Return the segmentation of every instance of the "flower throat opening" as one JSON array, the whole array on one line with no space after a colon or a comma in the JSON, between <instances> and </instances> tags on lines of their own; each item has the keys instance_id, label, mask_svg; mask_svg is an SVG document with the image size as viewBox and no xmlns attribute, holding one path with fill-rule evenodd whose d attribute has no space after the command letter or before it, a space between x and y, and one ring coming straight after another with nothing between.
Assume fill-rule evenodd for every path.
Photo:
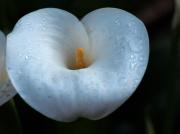
<instances>
[{"instance_id":1,"label":"flower throat opening","mask_svg":"<svg viewBox=\"0 0 180 134\"><path fill-rule=\"evenodd\" d=\"M93 65L93 61L91 57L88 52L85 51L86 49L79 47L77 48L75 48L71 56L67 56L68 58L66 60L66 67L71 70L75 70L84 69L88 68L92 63Z\"/></svg>"},{"instance_id":2,"label":"flower throat opening","mask_svg":"<svg viewBox=\"0 0 180 134\"><path fill-rule=\"evenodd\" d=\"M83 48L77 48L75 54L75 68L73 69L80 69L88 67L87 66L84 59L84 53L85 55L84 50Z\"/></svg>"}]
</instances>

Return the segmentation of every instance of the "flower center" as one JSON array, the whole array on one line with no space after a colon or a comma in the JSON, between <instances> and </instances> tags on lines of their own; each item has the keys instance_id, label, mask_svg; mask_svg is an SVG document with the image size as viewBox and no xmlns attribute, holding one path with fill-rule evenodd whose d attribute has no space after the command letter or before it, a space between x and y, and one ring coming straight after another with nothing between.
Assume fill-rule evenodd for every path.
<instances>
[{"instance_id":1,"label":"flower center","mask_svg":"<svg viewBox=\"0 0 180 134\"><path fill-rule=\"evenodd\" d=\"M85 55L84 50L83 48L77 48L75 54L75 69L80 69L88 67L87 66L84 60L84 53Z\"/></svg>"},{"instance_id":2,"label":"flower center","mask_svg":"<svg viewBox=\"0 0 180 134\"><path fill-rule=\"evenodd\" d=\"M74 53L72 53L68 56L67 54L67 59L65 59L66 63L66 67L71 70L75 70L87 68L92 64L92 60L89 54L85 52L86 49L79 47L80 48L75 48Z\"/></svg>"}]
</instances>

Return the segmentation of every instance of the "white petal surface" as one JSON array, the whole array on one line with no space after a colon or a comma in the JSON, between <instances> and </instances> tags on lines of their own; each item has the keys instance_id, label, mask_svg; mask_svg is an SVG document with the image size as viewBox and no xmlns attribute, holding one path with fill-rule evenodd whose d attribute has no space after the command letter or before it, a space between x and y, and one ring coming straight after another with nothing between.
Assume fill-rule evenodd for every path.
<instances>
[{"instance_id":1,"label":"white petal surface","mask_svg":"<svg viewBox=\"0 0 180 134\"><path fill-rule=\"evenodd\" d=\"M8 79L8 78L5 67L5 55L6 43L6 39L4 34L0 31L0 106L2 105L13 97L16 93L16 92L10 83Z\"/></svg>"},{"instance_id":2,"label":"white petal surface","mask_svg":"<svg viewBox=\"0 0 180 134\"><path fill-rule=\"evenodd\" d=\"M97 10L89 14L82 20L83 24L75 17L68 12L58 9L49 8L47 9L42 9L31 13L23 17L16 25L12 33L8 35L7 46L7 63L9 75L14 86L25 101L38 111L51 118L60 121L71 121L80 116L92 119L99 119L111 113L127 99L131 95L138 85L142 78L147 64L149 52L148 43L148 38L146 30L143 24L136 18L132 15L124 11L118 9L106 8ZM76 48L81 47L85 48L86 57L94 61L92 65L87 68L78 70L71 70L66 67L74 63L74 53Z\"/></svg>"},{"instance_id":3,"label":"white petal surface","mask_svg":"<svg viewBox=\"0 0 180 134\"><path fill-rule=\"evenodd\" d=\"M7 42L7 58L8 72L11 78L13 84L17 89L18 93L23 97L25 101L31 105L34 108L39 111L43 114L51 118L62 121L70 121L76 118L79 113L79 108L77 102L79 96L76 90L76 72L72 70L67 69L66 65L66 61L75 61L74 58L75 48L79 47L83 47L88 53L88 38L84 28L81 22L75 17L69 13L65 11L57 9L50 8L48 9L44 9L33 12L23 17L16 25L12 33L8 35Z\"/></svg>"},{"instance_id":4,"label":"white petal surface","mask_svg":"<svg viewBox=\"0 0 180 134\"><path fill-rule=\"evenodd\" d=\"M101 118L109 114L117 108L134 92L141 80L144 74L145 70L147 66L149 54L149 40L147 32L145 27L143 23L137 18L133 15L127 12L120 9L112 8L103 8L94 11L86 15L82 20L88 34L91 45L92 52L95 58L95 62L91 68L97 72L98 72L98 80L97 84L96 89L96 96L98 96L98 100L94 96L87 99L92 100L97 100L97 102L92 103L88 105L83 109L91 109L89 110L84 110L84 115L90 119L94 119ZM87 87L91 88L91 80L90 78L89 81L84 81L85 85L84 88ZM99 109L100 115L98 118L92 109ZM88 79L87 77L83 79ZM90 76L93 78L94 76ZM85 94L88 95L89 93ZM97 112L98 110L94 111Z\"/></svg>"}]
</instances>

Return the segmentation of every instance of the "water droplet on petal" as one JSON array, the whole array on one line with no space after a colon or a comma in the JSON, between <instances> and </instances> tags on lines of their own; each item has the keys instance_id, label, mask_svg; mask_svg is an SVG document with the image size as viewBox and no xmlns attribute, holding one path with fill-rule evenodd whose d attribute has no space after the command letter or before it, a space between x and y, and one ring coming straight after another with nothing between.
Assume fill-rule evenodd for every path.
<instances>
[{"instance_id":1,"label":"water droplet on petal","mask_svg":"<svg viewBox=\"0 0 180 134\"><path fill-rule=\"evenodd\" d=\"M131 23L128 23L128 24L129 29L132 25Z\"/></svg>"},{"instance_id":2,"label":"water droplet on petal","mask_svg":"<svg viewBox=\"0 0 180 134\"><path fill-rule=\"evenodd\" d=\"M28 60L29 58L29 56L25 56L25 60Z\"/></svg>"},{"instance_id":3,"label":"water droplet on petal","mask_svg":"<svg viewBox=\"0 0 180 134\"><path fill-rule=\"evenodd\" d=\"M120 24L121 26L120 19L118 18L116 18L114 22L115 22L115 24L119 26Z\"/></svg>"},{"instance_id":4,"label":"water droplet on petal","mask_svg":"<svg viewBox=\"0 0 180 134\"><path fill-rule=\"evenodd\" d=\"M144 61L144 58L143 57L139 57L139 61L142 62Z\"/></svg>"},{"instance_id":5,"label":"water droplet on petal","mask_svg":"<svg viewBox=\"0 0 180 134\"><path fill-rule=\"evenodd\" d=\"M130 58L133 59L134 59L134 55L131 55Z\"/></svg>"}]
</instances>

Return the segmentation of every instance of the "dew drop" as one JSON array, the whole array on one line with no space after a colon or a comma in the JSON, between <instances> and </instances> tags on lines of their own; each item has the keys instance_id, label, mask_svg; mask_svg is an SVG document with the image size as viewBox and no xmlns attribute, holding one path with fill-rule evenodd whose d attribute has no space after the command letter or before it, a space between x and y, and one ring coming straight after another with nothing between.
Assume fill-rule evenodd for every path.
<instances>
[{"instance_id":1,"label":"dew drop","mask_svg":"<svg viewBox=\"0 0 180 134\"><path fill-rule=\"evenodd\" d=\"M130 64L130 69L135 70L136 72L137 68L137 63L134 61L133 60Z\"/></svg>"},{"instance_id":2,"label":"dew drop","mask_svg":"<svg viewBox=\"0 0 180 134\"><path fill-rule=\"evenodd\" d=\"M130 58L133 59L134 59L134 55L131 55Z\"/></svg>"},{"instance_id":3,"label":"dew drop","mask_svg":"<svg viewBox=\"0 0 180 134\"><path fill-rule=\"evenodd\" d=\"M43 16L42 20L45 24L46 21L46 18L44 17Z\"/></svg>"},{"instance_id":4,"label":"dew drop","mask_svg":"<svg viewBox=\"0 0 180 134\"><path fill-rule=\"evenodd\" d=\"M29 56L25 56L25 60L28 60L29 58Z\"/></svg>"},{"instance_id":5,"label":"dew drop","mask_svg":"<svg viewBox=\"0 0 180 134\"><path fill-rule=\"evenodd\" d=\"M20 75L21 73L22 75L22 71L19 70L17 73Z\"/></svg>"},{"instance_id":6,"label":"dew drop","mask_svg":"<svg viewBox=\"0 0 180 134\"><path fill-rule=\"evenodd\" d=\"M129 28L133 26L132 25L131 23L128 23L128 26Z\"/></svg>"},{"instance_id":7,"label":"dew drop","mask_svg":"<svg viewBox=\"0 0 180 134\"><path fill-rule=\"evenodd\" d=\"M130 65L131 69L134 69L135 65L136 64L132 63Z\"/></svg>"},{"instance_id":8,"label":"dew drop","mask_svg":"<svg viewBox=\"0 0 180 134\"><path fill-rule=\"evenodd\" d=\"M133 82L133 86L131 87L136 88L139 82L139 80L138 79L134 79Z\"/></svg>"},{"instance_id":9,"label":"dew drop","mask_svg":"<svg viewBox=\"0 0 180 134\"><path fill-rule=\"evenodd\" d=\"M29 22L28 21L25 25L27 25L24 27L26 27L30 30L34 29L32 28L32 24Z\"/></svg>"},{"instance_id":10,"label":"dew drop","mask_svg":"<svg viewBox=\"0 0 180 134\"><path fill-rule=\"evenodd\" d=\"M116 18L114 22L115 22L115 24L119 26L120 24L120 19L118 18Z\"/></svg>"},{"instance_id":11,"label":"dew drop","mask_svg":"<svg viewBox=\"0 0 180 134\"><path fill-rule=\"evenodd\" d=\"M143 57L139 57L139 61L141 62L145 60L144 59Z\"/></svg>"}]
</instances>

